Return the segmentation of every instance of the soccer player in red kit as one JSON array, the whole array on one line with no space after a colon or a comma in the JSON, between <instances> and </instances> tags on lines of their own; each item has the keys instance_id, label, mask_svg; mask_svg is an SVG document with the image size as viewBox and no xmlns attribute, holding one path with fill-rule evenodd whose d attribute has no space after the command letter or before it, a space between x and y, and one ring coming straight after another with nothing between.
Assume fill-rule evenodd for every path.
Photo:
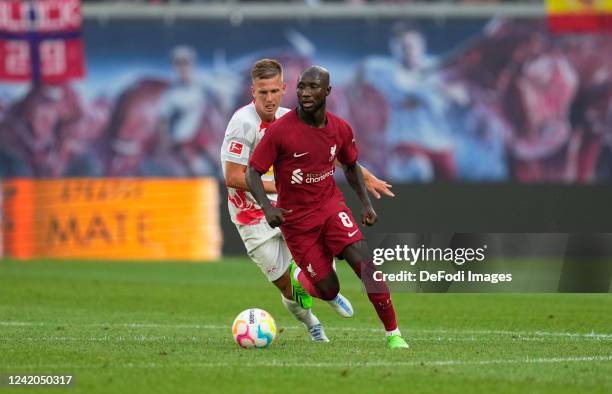
<instances>
[{"instance_id":1,"label":"soccer player in red kit","mask_svg":"<svg viewBox=\"0 0 612 394\"><path fill-rule=\"evenodd\" d=\"M347 181L356 192L363 206L361 218L362 224L370 226L378 220L366 191L362 173L357 163L358 154L352 130L347 122L326 110L326 99L331 91L328 71L321 67L314 66L306 69L300 76L297 87L298 107L279 119L268 128L264 136L252 154L246 174L246 180L251 192L264 211L268 223L273 227L280 227L290 251L300 269L294 272L294 277L312 296L325 300L333 300L339 292L339 280L333 268L333 256L339 256L346 260L365 285L369 298L385 328L388 347L393 348L408 348L407 344L401 336L387 285L383 282L375 282L371 276L374 270L363 236L344 201L343 196L333 178L336 159L342 164ZM271 203L267 196L260 176L266 172L273 165L278 199L276 207Z\"/></svg>"}]
</instances>

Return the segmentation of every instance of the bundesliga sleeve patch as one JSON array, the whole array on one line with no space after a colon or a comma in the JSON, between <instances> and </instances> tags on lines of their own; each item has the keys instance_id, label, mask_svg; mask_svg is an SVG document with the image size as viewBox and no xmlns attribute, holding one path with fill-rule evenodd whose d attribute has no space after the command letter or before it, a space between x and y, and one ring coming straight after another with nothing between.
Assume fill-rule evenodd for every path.
<instances>
[{"instance_id":1,"label":"bundesliga sleeve patch","mask_svg":"<svg viewBox=\"0 0 612 394\"><path fill-rule=\"evenodd\" d=\"M235 141L233 141L229 144L228 149L228 153L238 156L242 156L243 146L244 148L243 144Z\"/></svg>"}]
</instances>

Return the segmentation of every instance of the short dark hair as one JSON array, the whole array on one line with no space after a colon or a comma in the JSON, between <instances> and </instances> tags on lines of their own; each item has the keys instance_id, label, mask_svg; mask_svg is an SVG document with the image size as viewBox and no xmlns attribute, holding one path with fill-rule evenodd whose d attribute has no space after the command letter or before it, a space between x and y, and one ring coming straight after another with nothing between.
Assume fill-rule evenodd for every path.
<instances>
[{"instance_id":1,"label":"short dark hair","mask_svg":"<svg viewBox=\"0 0 612 394\"><path fill-rule=\"evenodd\" d=\"M261 59L256 62L253 66L251 70L251 76L253 81L260 79L267 79L272 78L278 75L282 76L283 70L281 64L277 61L273 59Z\"/></svg>"}]
</instances>

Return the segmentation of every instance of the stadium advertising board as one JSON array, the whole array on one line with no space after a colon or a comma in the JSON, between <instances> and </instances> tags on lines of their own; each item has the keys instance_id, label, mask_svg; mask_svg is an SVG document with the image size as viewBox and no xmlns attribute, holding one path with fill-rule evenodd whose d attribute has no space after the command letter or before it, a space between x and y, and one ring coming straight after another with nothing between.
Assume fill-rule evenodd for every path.
<instances>
[{"instance_id":1,"label":"stadium advertising board","mask_svg":"<svg viewBox=\"0 0 612 394\"><path fill-rule=\"evenodd\" d=\"M54 258L75 258L143 260L211 260L219 257L221 245L221 231L218 224L219 209L217 183L214 179L183 180L143 179L79 179L64 180L39 180L17 179L4 182L3 186L6 202L3 212L6 224L5 241L6 255L22 259L39 257Z\"/></svg>"}]
</instances>

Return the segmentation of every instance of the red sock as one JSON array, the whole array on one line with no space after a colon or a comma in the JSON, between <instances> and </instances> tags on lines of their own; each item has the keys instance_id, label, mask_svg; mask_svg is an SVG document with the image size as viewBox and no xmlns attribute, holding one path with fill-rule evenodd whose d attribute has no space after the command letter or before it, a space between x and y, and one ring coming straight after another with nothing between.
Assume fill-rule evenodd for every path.
<instances>
[{"instance_id":1,"label":"red sock","mask_svg":"<svg viewBox=\"0 0 612 394\"><path fill-rule=\"evenodd\" d=\"M305 274L303 270L300 270L297 276L298 276L298 280L304 289L312 296L316 298L321 298L319 293L315 287L309 279Z\"/></svg>"},{"instance_id":2,"label":"red sock","mask_svg":"<svg viewBox=\"0 0 612 394\"><path fill-rule=\"evenodd\" d=\"M359 264L357 269L353 268L355 273L362 281L368 294L368 297L384 326L386 331L390 331L394 330L398 327L394 308L391 300L389 288L385 282L378 282L373 280L372 273L374 272L374 268L372 264L368 262L363 262Z\"/></svg>"}]
</instances>

